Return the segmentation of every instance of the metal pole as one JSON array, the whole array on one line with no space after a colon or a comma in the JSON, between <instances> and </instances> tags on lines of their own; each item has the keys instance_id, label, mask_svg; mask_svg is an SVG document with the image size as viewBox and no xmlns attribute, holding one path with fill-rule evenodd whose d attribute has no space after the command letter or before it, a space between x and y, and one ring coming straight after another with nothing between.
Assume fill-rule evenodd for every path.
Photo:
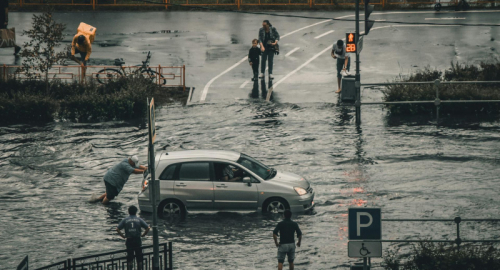
<instances>
[{"instance_id":1,"label":"metal pole","mask_svg":"<svg viewBox=\"0 0 500 270\"><path fill-rule=\"evenodd\" d=\"M355 78L356 100L355 104L356 108L356 123L358 126L361 122L361 114L360 107L361 109L360 90L360 75L359 62L360 64L359 58L359 54L360 53L356 52L356 71ZM355 14L356 24L355 28L356 28L355 42L356 46L357 46L359 39L359 0L356 0L355 5ZM356 48L357 52L358 48Z\"/></svg>"},{"instance_id":2,"label":"metal pole","mask_svg":"<svg viewBox=\"0 0 500 270\"><path fill-rule=\"evenodd\" d=\"M368 270L367 262L367 258L365 257L363 257L363 270ZM360 0L356 0L358 1Z\"/></svg>"},{"instance_id":3,"label":"metal pole","mask_svg":"<svg viewBox=\"0 0 500 270\"><path fill-rule=\"evenodd\" d=\"M153 215L153 270L160 270L159 265L159 243L157 219L159 218L157 216L156 195L155 166L154 168L155 160L153 138L151 122L149 122L149 162L150 160L149 168L151 175L151 181L150 185L151 199ZM148 101L148 122L151 118L151 110L149 100Z\"/></svg>"},{"instance_id":4,"label":"metal pole","mask_svg":"<svg viewBox=\"0 0 500 270\"><path fill-rule=\"evenodd\" d=\"M438 79L436 79L434 83L434 87L436 91L436 97L435 101L436 111L436 126L440 125L439 124L439 111L441 102L439 98L439 88L440 80Z\"/></svg>"}]
</instances>

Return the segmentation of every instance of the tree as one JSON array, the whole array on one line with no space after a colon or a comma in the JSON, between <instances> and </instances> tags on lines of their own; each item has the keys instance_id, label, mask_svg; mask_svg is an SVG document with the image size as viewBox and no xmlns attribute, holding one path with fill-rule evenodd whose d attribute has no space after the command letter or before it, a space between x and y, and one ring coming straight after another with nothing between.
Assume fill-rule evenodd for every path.
<instances>
[{"instance_id":1,"label":"tree","mask_svg":"<svg viewBox=\"0 0 500 270\"><path fill-rule=\"evenodd\" d=\"M60 46L63 39L63 32L66 27L65 24L57 23L53 18L52 10L49 10L40 15L33 14L32 29L27 31L23 31L23 35L30 37L30 42L25 42L23 46L22 56L24 57L22 65L22 69L28 78L33 79L40 77L40 73L44 74L48 92L50 84L48 78L48 74L53 65L58 63L67 57L66 49L57 53L55 49Z\"/></svg>"}]
</instances>

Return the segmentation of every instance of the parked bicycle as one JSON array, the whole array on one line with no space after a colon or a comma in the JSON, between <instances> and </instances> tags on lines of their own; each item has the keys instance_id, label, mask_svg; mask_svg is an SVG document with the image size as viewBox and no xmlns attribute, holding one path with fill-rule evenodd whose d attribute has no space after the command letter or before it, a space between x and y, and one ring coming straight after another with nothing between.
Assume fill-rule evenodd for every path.
<instances>
[{"instance_id":1,"label":"parked bicycle","mask_svg":"<svg viewBox=\"0 0 500 270\"><path fill-rule=\"evenodd\" d=\"M99 83L104 84L111 80L132 74L139 74L149 79L156 84L166 84L166 80L163 75L151 69L149 65L151 57L151 53L149 51L147 55L146 61L142 61L142 65L137 65L138 69L136 70L127 72L125 67L122 66L126 63L122 59L124 58L116 59L114 65L120 67L120 69L105 68L101 70L96 74L96 78Z\"/></svg>"}]
</instances>

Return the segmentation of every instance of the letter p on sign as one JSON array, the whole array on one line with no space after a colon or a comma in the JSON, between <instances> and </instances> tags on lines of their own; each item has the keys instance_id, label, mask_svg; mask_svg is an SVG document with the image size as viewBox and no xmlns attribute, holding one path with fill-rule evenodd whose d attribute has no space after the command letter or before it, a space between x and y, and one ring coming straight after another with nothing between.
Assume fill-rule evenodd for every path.
<instances>
[{"instance_id":1,"label":"letter p on sign","mask_svg":"<svg viewBox=\"0 0 500 270\"><path fill-rule=\"evenodd\" d=\"M381 240L381 208L348 208L348 222L349 240Z\"/></svg>"}]
</instances>

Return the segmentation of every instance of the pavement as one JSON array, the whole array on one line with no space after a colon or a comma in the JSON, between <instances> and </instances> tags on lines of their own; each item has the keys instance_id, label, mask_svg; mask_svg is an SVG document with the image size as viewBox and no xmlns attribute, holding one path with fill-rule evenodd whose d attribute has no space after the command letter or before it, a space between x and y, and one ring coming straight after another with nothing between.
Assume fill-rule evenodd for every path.
<instances>
[{"instance_id":1,"label":"pavement","mask_svg":"<svg viewBox=\"0 0 500 270\"><path fill-rule=\"evenodd\" d=\"M345 37L345 32L354 31L355 22L296 18L220 12L71 12L55 14L55 19L68 25L65 31L65 44L69 44L80 22L85 22L98 28L91 59L91 65L111 65L114 58L123 58L127 64L136 65L143 61L148 50L154 54L150 65L186 65L186 85L194 89L190 104L221 102L253 98L265 96L267 90L272 86L274 102L291 103L316 102L328 102L337 103L335 62L329 55L333 43ZM462 26L403 25L383 22L383 20L426 23L476 23L499 24L499 10L478 10L463 12L408 11L372 12L371 18L377 20L369 35L365 37L363 50L360 55L361 82L384 82L400 76L406 76L419 69L427 67L443 70L449 68L450 62L475 63L500 59L500 27ZM251 82L252 71L245 58L253 40L257 35L263 19L268 19L280 33L280 54L275 57L274 80L255 83ZM29 28L32 14L24 12L11 12L9 27L16 26L19 44L28 40L19 34ZM344 19L354 19L354 11L332 12L308 12L281 12L285 14ZM0 64L20 64L21 58L14 58L10 49L0 49ZM363 101L380 101L381 93L363 91ZM351 61L351 74L355 72L355 63Z\"/></svg>"}]
</instances>

